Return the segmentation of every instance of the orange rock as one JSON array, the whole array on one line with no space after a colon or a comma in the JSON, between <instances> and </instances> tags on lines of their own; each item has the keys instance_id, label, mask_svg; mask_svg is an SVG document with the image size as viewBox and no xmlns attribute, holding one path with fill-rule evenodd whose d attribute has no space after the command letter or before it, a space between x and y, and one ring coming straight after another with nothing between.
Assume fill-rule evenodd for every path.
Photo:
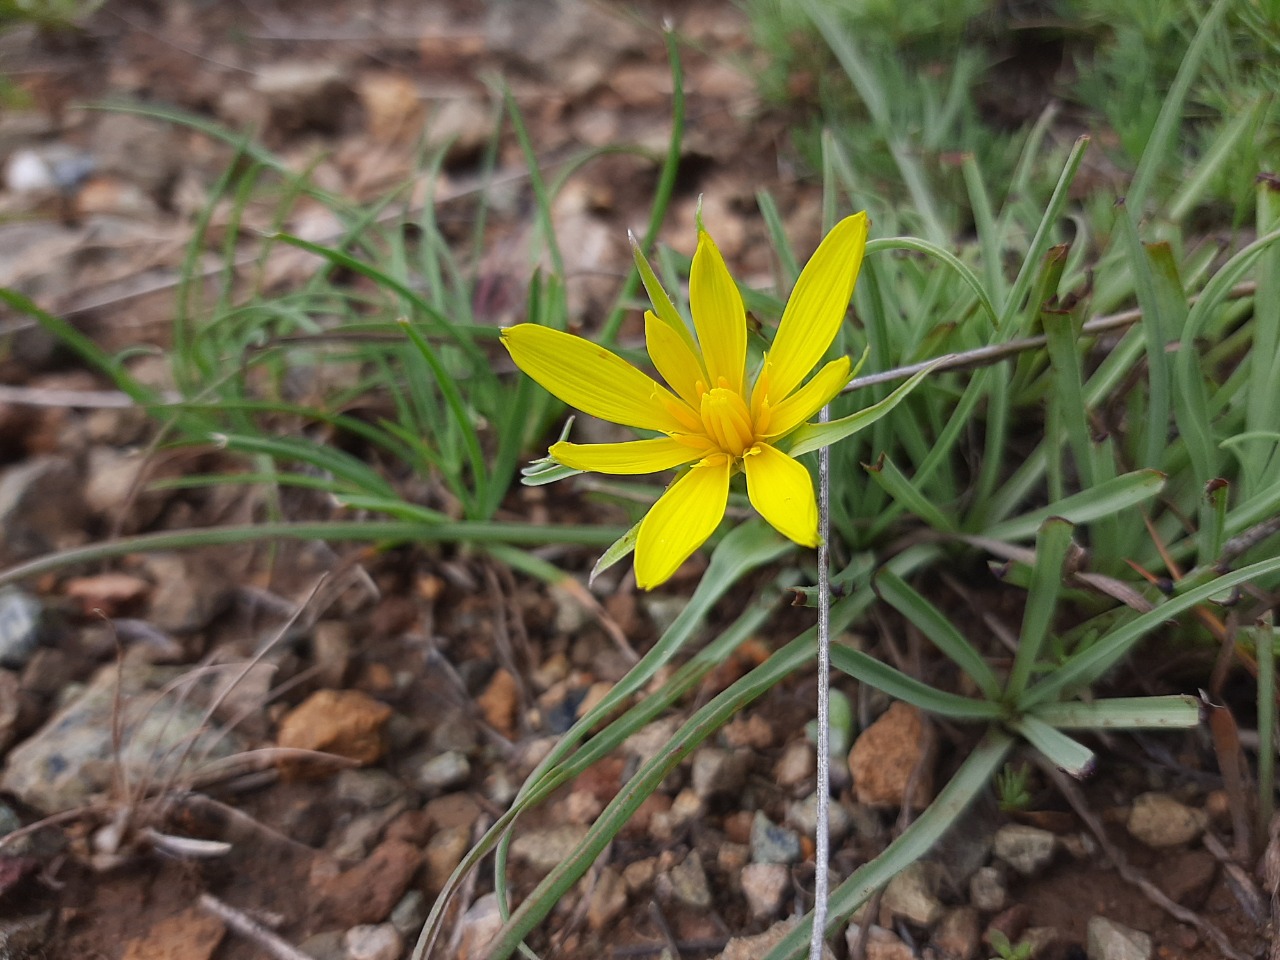
<instances>
[{"instance_id":1,"label":"orange rock","mask_svg":"<svg viewBox=\"0 0 1280 960\"><path fill-rule=\"evenodd\" d=\"M276 740L281 747L325 752L352 760L363 766L379 760L385 751L384 728L393 711L390 707L359 691L320 690L313 694L282 719ZM281 765L294 772L299 772L299 764L293 760Z\"/></svg>"},{"instance_id":2,"label":"orange rock","mask_svg":"<svg viewBox=\"0 0 1280 960\"><path fill-rule=\"evenodd\" d=\"M415 845L399 840L385 840L364 860L336 876L313 878L313 886L318 886L318 914L328 923L349 927L361 924L379 923L385 920L403 895L422 861L422 854Z\"/></svg>"},{"instance_id":3,"label":"orange rock","mask_svg":"<svg viewBox=\"0 0 1280 960\"><path fill-rule=\"evenodd\" d=\"M357 92L365 112L369 134L373 139L382 143L400 143L411 142L421 134L426 115L423 97L412 77L398 72L374 71L363 74L357 82Z\"/></svg>"},{"instance_id":4,"label":"orange rock","mask_svg":"<svg viewBox=\"0 0 1280 960\"><path fill-rule=\"evenodd\" d=\"M853 779L857 802L871 806L900 807L906 799L906 791L915 779L909 802L913 808L921 809L927 805L933 793L933 737L919 709L905 703L896 702L860 735L850 751L848 764Z\"/></svg>"},{"instance_id":5,"label":"orange rock","mask_svg":"<svg viewBox=\"0 0 1280 960\"><path fill-rule=\"evenodd\" d=\"M116 617L138 605L151 589L151 584L142 578L119 572L111 572L90 576L73 578L67 581L63 590L66 596L78 601L83 613L90 614L100 610L106 617Z\"/></svg>"},{"instance_id":6,"label":"orange rock","mask_svg":"<svg viewBox=\"0 0 1280 960\"><path fill-rule=\"evenodd\" d=\"M505 736L512 737L516 734L516 720L519 703L519 686L515 677L506 669L498 669L493 675L488 685L477 699L477 703L487 723Z\"/></svg>"},{"instance_id":7,"label":"orange rock","mask_svg":"<svg viewBox=\"0 0 1280 960\"><path fill-rule=\"evenodd\" d=\"M192 908L158 922L144 936L128 941L123 954L124 960L208 960L220 944L226 930L222 921L196 908Z\"/></svg>"}]
</instances>

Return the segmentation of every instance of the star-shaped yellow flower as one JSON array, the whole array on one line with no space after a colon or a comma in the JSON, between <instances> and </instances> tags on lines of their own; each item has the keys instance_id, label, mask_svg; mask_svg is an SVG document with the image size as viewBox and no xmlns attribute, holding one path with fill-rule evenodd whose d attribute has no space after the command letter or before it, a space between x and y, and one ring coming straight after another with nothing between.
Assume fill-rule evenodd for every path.
<instances>
[{"instance_id":1,"label":"star-shaped yellow flower","mask_svg":"<svg viewBox=\"0 0 1280 960\"><path fill-rule=\"evenodd\" d=\"M777 445L841 392L852 376L849 357L831 360L805 383L804 379L831 346L844 317L863 256L869 225L864 212L837 223L806 265L785 308L771 348L765 354L754 383L747 384L747 327L742 298L713 240L701 229L689 279L689 299L697 341L652 276L645 278L655 309L644 314L647 351L666 387L605 348L577 336L531 323L503 329L501 338L518 367L560 400L589 414L611 422L661 434L659 438L600 444L555 443L548 452L555 461L574 469L611 474L645 474L689 465L652 507L640 525L634 550L637 585L648 590L664 582L712 533L725 514L731 475L744 471L751 505L778 531L800 545L816 546L819 540L817 507L812 479L804 466Z\"/></svg>"}]
</instances>

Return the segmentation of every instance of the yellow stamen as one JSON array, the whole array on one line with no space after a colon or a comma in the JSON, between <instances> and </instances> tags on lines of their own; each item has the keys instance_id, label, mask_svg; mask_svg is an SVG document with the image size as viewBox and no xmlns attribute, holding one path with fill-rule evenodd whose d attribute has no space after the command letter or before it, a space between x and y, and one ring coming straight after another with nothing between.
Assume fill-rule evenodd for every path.
<instances>
[{"instance_id":1,"label":"yellow stamen","mask_svg":"<svg viewBox=\"0 0 1280 960\"><path fill-rule=\"evenodd\" d=\"M741 457L744 451L756 441L751 418L745 402L738 393L725 387L715 387L702 396L701 417L707 436L724 452L735 458Z\"/></svg>"}]
</instances>

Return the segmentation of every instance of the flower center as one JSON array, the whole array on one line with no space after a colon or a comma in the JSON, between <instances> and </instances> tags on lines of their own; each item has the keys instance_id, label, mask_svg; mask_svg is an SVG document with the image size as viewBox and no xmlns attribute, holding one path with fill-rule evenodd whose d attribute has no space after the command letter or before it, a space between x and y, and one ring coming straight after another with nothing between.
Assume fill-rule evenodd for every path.
<instances>
[{"instance_id":1,"label":"flower center","mask_svg":"<svg viewBox=\"0 0 1280 960\"><path fill-rule=\"evenodd\" d=\"M755 435L749 411L742 397L734 390L723 387L716 387L705 392L701 399L701 420L707 435L721 450L735 458L741 458L745 451L755 443Z\"/></svg>"}]
</instances>

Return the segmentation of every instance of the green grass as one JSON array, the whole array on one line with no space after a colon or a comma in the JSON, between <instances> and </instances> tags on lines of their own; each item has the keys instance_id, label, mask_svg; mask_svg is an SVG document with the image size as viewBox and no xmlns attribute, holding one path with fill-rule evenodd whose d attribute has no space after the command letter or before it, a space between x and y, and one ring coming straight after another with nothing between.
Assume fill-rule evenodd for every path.
<instances>
[{"instance_id":1,"label":"green grass","mask_svg":"<svg viewBox=\"0 0 1280 960\"><path fill-rule=\"evenodd\" d=\"M761 84L811 120L796 125L796 146L824 191L826 220L866 207L876 225L838 350L867 360L853 388L833 405L832 423L798 433L794 449L809 453L833 435L831 545L840 597L830 608L834 635L879 616L919 632L967 685L933 685L845 645L831 651L834 669L972 731L973 749L935 801L891 846L833 891L827 932L834 932L875 888L928 849L993 781L1018 743L1079 774L1093 763L1090 730L1193 726L1199 715L1189 693L1137 699L1116 688L1115 671L1144 639L1211 645L1222 602L1244 591L1236 616L1260 614L1254 595L1280 585L1280 535L1266 525L1280 510L1280 431L1280 191L1261 162L1277 155L1277 5L1060 2L1038 38L1062 54L1061 106L1012 121L993 115L990 83L1025 39L991 3L833 5L748 2L759 43L773 56ZM179 399L159 396L70 326L10 292L4 299L37 318L155 415L169 443L220 446L238 469L175 481L186 485L241 484L261 495L260 523L243 528L151 534L34 561L0 575L2 581L141 550L282 537L471 544L545 580L566 575L523 548L553 542L605 548L628 526L526 527L502 512L519 472L561 429L564 409L502 364L479 301L478 253L489 243L486 191L479 192L466 238L446 233L436 208L410 209L399 191L361 209L322 191L261 147L195 118L168 116L231 142L238 153L192 237L168 355ZM781 643L769 659L708 702L691 702L698 683L748 635L767 630L776 604L793 589L818 604L811 558L755 520L726 526L683 613L608 696L564 736L448 882L414 952L425 957L468 873L492 856L506 921L493 957L514 955L680 761L750 704L810 669L819 643L814 629ZM517 903L506 882L506 845L518 820L654 719L682 709L677 735L623 787L570 856ZM524 154L545 269L531 274L522 319L565 327L565 277L549 209L566 175L539 168L531 133L502 90L486 172L505 129ZM680 92L641 254L600 325L606 343L655 279L679 298L689 261L653 244L671 196L684 128ZM756 195L785 289L742 291L767 340L807 253L792 247L768 184ZM1019 614L1012 658L984 626L925 596L945 572ZM328 206L342 230L321 244L279 229L302 201ZM282 245L313 255L313 269L282 293L262 286L269 256ZM726 629L705 635L711 609L750 575L767 585ZM247 272L235 228L249 210L271 209L273 222ZM212 292L201 275L217 203L233 212ZM1263 622L1248 635L1262 665L1258 701L1271 703L1273 627ZM615 501L648 504L662 487L653 480L609 483ZM298 516L293 489L327 493L332 514ZM768 959L801 957L809 938L802 924ZM308 393L295 386L348 371L345 386ZM525 469L532 484L566 477L546 464ZM683 88L676 37L667 37L677 92Z\"/></svg>"}]
</instances>

